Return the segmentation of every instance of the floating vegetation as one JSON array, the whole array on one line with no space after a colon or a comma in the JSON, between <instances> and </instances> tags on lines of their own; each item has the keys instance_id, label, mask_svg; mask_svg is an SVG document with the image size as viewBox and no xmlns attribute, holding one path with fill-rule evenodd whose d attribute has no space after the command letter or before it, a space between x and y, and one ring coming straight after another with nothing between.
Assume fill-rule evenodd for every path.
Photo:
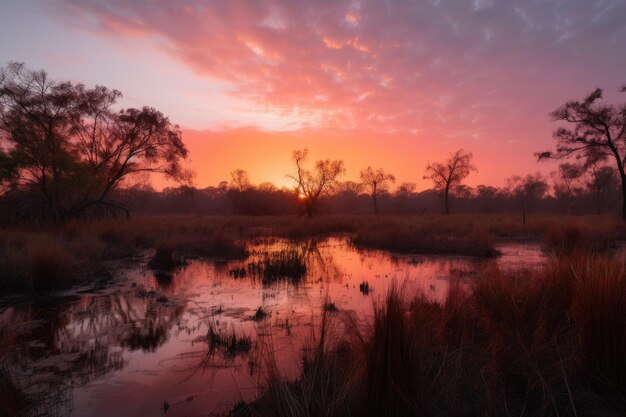
<instances>
[{"instance_id":1,"label":"floating vegetation","mask_svg":"<svg viewBox=\"0 0 626 417\"><path fill-rule=\"evenodd\" d=\"M229 276L236 278L244 278L248 276L261 279L264 284L268 284L280 281L287 281L296 283L303 279L307 272L305 252L293 246L292 247L274 252L266 252L260 255L259 259L248 262L245 266L238 266L229 270Z\"/></svg>"},{"instance_id":2,"label":"floating vegetation","mask_svg":"<svg viewBox=\"0 0 626 417\"><path fill-rule=\"evenodd\" d=\"M209 357L216 353L220 353L225 357L234 357L240 354L246 354L253 347L250 336L238 335L233 326L230 330L220 329L215 321L210 321L208 327L206 339L209 349Z\"/></svg>"}]
</instances>

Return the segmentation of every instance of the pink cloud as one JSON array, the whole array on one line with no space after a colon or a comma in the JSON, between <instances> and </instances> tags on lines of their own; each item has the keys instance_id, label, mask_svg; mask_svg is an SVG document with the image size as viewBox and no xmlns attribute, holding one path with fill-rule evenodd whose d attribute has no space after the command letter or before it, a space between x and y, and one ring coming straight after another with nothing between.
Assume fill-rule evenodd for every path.
<instances>
[{"instance_id":1,"label":"pink cloud","mask_svg":"<svg viewBox=\"0 0 626 417\"><path fill-rule=\"evenodd\" d=\"M278 111L317 115L323 124L406 130L439 127L443 132L451 122L478 133L486 129L497 129L518 114L545 117L545 112L564 99L566 92L592 88L599 81L611 81L617 87L626 58L617 53L605 54L602 50L626 41L626 32L620 23L626 15L626 6L612 2L512 2L314 1L275 0L264 2L243 1L209 2L202 1L58 0L72 22L112 35L153 37L160 40L164 49L202 74L232 83L234 95ZM588 61L581 66L580 56Z\"/></svg>"},{"instance_id":2,"label":"pink cloud","mask_svg":"<svg viewBox=\"0 0 626 417\"><path fill-rule=\"evenodd\" d=\"M626 80L626 54L620 53L626 43L626 3L618 1L561 0L547 1L443 1L377 0L347 1L321 0L218 1L182 0L57 0L58 12L69 23L113 37L146 37L200 74L229 84L229 94L258 110L304 118L310 127L359 129L394 134L423 141L435 141L447 150L459 146L485 149L507 143L524 143L529 154L548 145L551 128L547 114L567 99L579 97L598 85L613 91Z\"/></svg>"}]
</instances>

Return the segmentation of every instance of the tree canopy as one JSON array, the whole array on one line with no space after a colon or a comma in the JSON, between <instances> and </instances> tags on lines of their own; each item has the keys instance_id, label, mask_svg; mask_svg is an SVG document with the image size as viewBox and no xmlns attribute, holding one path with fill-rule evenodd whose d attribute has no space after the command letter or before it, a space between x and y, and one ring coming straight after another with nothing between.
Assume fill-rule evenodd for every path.
<instances>
[{"instance_id":1,"label":"tree canopy","mask_svg":"<svg viewBox=\"0 0 626 417\"><path fill-rule=\"evenodd\" d=\"M123 213L126 209L111 197L116 189L142 174L162 174L179 182L188 182L192 174L181 165L188 153L181 137L181 130L158 110L150 107L115 110L115 105L121 97L121 92L101 86L87 88L84 84L52 81L44 71L31 71L20 63L11 63L0 71L0 192L7 203L10 214L17 218L44 219L57 222L79 217Z\"/></svg>"},{"instance_id":2,"label":"tree canopy","mask_svg":"<svg viewBox=\"0 0 626 417\"><path fill-rule=\"evenodd\" d=\"M432 181L436 190L443 192L444 197L445 209L446 214L450 214L449 203L449 196L451 191L460 186L463 180L473 171L477 170L472 162L473 156L472 152L467 152L462 149L460 149L450 155L449 159L444 162L434 163L429 163L425 171L424 179L428 179Z\"/></svg>"},{"instance_id":3,"label":"tree canopy","mask_svg":"<svg viewBox=\"0 0 626 417\"><path fill-rule=\"evenodd\" d=\"M626 221L626 172L624 167L626 156L626 104L618 105L609 104L603 101L603 89L597 89L581 100L569 101L551 113L552 120L568 123L569 127L561 126L554 131L553 136L557 143L554 151L546 151L537 153L539 160L548 159L559 159L572 157L584 160L584 167L588 168L600 161L612 161L620 177L622 186L622 217ZM626 85L621 88L621 92L626 92Z\"/></svg>"},{"instance_id":4,"label":"tree canopy","mask_svg":"<svg viewBox=\"0 0 626 417\"><path fill-rule=\"evenodd\" d=\"M361 183L369 192L372 198L374 210L374 214L379 214L379 211L377 199L379 193L387 190L390 184L395 183L395 176L389 173L385 172L383 168L375 170L369 166L360 172Z\"/></svg>"},{"instance_id":5,"label":"tree canopy","mask_svg":"<svg viewBox=\"0 0 626 417\"><path fill-rule=\"evenodd\" d=\"M304 167L304 163L308 155L308 149L298 150L293 152L293 159L296 165L296 174L288 176L296 182L296 189L302 202L304 203L307 215L310 217L318 213L318 205L319 199L331 193L335 188L339 178L345 171L343 161L337 160L320 160L316 161L314 168L310 170Z\"/></svg>"}]
</instances>

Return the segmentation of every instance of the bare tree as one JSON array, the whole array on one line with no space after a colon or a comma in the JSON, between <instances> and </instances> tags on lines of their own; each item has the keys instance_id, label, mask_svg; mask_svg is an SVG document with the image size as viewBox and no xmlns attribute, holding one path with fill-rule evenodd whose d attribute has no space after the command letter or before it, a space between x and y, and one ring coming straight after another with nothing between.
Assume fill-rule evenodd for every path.
<instances>
[{"instance_id":1,"label":"bare tree","mask_svg":"<svg viewBox=\"0 0 626 417\"><path fill-rule=\"evenodd\" d=\"M360 176L363 187L367 189L372 199L375 214L378 215L379 211L377 201L378 194L383 191L387 191L390 185L395 182L395 177L391 174L387 173L381 168L374 170L369 166L360 172Z\"/></svg>"},{"instance_id":2,"label":"bare tree","mask_svg":"<svg viewBox=\"0 0 626 417\"><path fill-rule=\"evenodd\" d=\"M296 183L296 189L300 199L304 204L308 218L318 213L318 205L320 198L329 195L334 189L337 184L337 180L345 171L343 161L335 160L318 160L312 170L308 170L304 167L304 163L308 155L308 149L293 151L293 157L297 171L295 175L289 175Z\"/></svg>"},{"instance_id":3,"label":"bare tree","mask_svg":"<svg viewBox=\"0 0 626 417\"><path fill-rule=\"evenodd\" d=\"M230 187L238 191L242 192L247 190L252 187L249 178L248 172L242 169L236 169L230 173L231 177Z\"/></svg>"},{"instance_id":4,"label":"bare tree","mask_svg":"<svg viewBox=\"0 0 626 417\"><path fill-rule=\"evenodd\" d=\"M446 214L450 214L449 203L449 194L455 190L470 173L477 170L472 161L473 156L471 152L466 152L462 148L451 154L449 159L442 163L436 163L428 164L423 178L428 179L432 181L435 189L443 193Z\"/></svg>"},{"instance_id":5,"label":"bare tree","mask_svg":"<svg viewBox=\"0 0 626 417\"><path fill-rule=\"evenodd\" d=\"M113 106L121 96L121 92L100 86L90 89L81 84L51 81L45 72L27 70L23 64L12 63L0 71L0 142L2 149L0 160L0 173L6 198L11 197L16 215L60 221L92 214L126 212L125 208L111 199L112 192L138 175L163 174L180 182L190 181L191 174L182 167L181 161L187 157L187 150L182 141L180 129L160 112L152 108L113 110Z\"/></svg>"},{"instance_id":6,"label":"bare tree","mask_svg":"<svg viewBox=\"0 0 626 417\"><path fill-rule=\"evenodd\" d=\"M552 120L574 124L573 128L560 127L552 134L557 143L555 151L547 151L536 154L540 160L551 158L559 159L571 157L599 160L610 160L614 162L621 181L622 195L622 218L626 222L626 172L624 167L626 155L626 104L619 106L607 104L602 101L603 89L597 89L580 101L569 101L551 113ZM626 92L626 84L620 91Z\"/></svg>"}]
</instances>

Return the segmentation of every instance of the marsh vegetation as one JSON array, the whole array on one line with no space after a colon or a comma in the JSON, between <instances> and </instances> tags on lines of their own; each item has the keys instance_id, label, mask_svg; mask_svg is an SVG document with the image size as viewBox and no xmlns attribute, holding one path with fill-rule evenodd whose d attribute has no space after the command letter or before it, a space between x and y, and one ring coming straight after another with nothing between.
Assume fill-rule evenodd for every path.
<instances>
[{"instance_id":1,"label":"marsh vegetation","mask_svg":"<svg viewBox=\"0 0 626 417\"><path fill-rule=\"evenodd\" d=\"M110 401L117 391L99 392L98 381L105 375L123 385L134 378L157 378L161 382L135 398L125 397L124 410L142 410L148 397L157 411L166 402L170 413L214 412L238 415L340 415L354 409L373 415L415 415L424 408L432 415L469 412L499 414L502 409L539 415L560 415L600 408L610 415L623 411L622 360L625 272L620 260L619 231L611 220L595 218L545 218L514 229L510 217L452 216L440 224L437 218L352 217L304 218L176 218L113 220L39 230L13 230L5 239L22 239L23 245L45 236L67 251L84 246L87 229L96 236L98 252L82 259L75 253L72 261L105 268L108 279L94 287L87 278L78 281L84 285L33 301L6 297L2 313L3 407L17 407L17 415L33 415L33 410L52 409L39 415L58 415L69 409L98 416L92 404L108 404L104 415L123 410ZM453 227L473 241L476 228L489 235L491 248L498 256L466 256L454 252L425 254L399 249L395 240L388 237L366 247L357 240L361 231L388 230L390 237L407 228L421 235ZM54 383L27 384L28 374L47 369ZM204 386L221 391L220 399L203 394ZM173 393L159 389L185 378ZM376 381L398 380L394 390ZM211 246L223 241L228 250L216 250ZM160 246L162 242L181 242L180 246ZM97 348L87 342L99 334ZM167 281L158 277L169 266ZM155 258L168 261L155 268ZM198 242L208 245L200 252ZM371 403L374 390L378 402Z\"/></svg>"}]
</instances>

